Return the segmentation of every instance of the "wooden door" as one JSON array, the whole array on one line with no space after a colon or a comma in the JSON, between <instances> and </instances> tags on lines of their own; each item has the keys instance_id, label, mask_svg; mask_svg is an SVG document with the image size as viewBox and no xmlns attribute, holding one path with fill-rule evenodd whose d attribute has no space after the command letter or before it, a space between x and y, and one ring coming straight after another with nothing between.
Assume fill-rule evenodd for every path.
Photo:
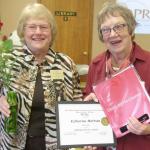
<instances>
[{"instance_id":1,"label":"wooden door","mask_svg":"<svg viewBox=\"0 0 150 150\"><path fill-rule=\"evenodd\" d=\"M75 62L77 64L89 64L91 58L92 36L92 28L93 8L93 0L39 0L39 2L45 5L54 15L56 20L58 31L55 42L53 48L54 46L55 51L57 51L65 53L71 57Z\"/></svg>"}]
</instances>

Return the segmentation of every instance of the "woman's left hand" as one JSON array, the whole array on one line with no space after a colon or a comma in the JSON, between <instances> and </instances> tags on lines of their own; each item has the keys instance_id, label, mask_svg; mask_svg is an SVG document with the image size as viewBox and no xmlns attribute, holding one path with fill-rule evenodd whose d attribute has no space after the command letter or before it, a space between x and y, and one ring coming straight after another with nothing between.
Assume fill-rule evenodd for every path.
<instances>
[{"instance_id":1,"label":"woman's left hand","mask_svg":"<svg viewBox=\"0 0 150 150\"><path fill-rule=\"evenodd\" d=\"M93 101L98 102L98 100L95 94L93 93L91 93L85 97L84 101L88 101L95 100Z\"/></svg>"},{"instance_id":2,"label":"woman's left hand","mask_svg":"<svg viewBox=\"0 0 150 150\"><path fill-rule=\"evenodd\" d=\"M128 123L127 127L129 131L130 132L131 132L137 135L145 135L150 134L150 124L145 123L141 123L138 119L134 117L130 117L128 121Z\"/></svg>"},{"instance_id":3,"label":"woman's left hand","mask_svg":"<svg viewBox=\"0 0 150 150\"><path fill-rule=\"evenodd\" d=\"M90 146L86 146L82 149L87 150L97 150L97 147Z\"/></svg>"}]
</instances>

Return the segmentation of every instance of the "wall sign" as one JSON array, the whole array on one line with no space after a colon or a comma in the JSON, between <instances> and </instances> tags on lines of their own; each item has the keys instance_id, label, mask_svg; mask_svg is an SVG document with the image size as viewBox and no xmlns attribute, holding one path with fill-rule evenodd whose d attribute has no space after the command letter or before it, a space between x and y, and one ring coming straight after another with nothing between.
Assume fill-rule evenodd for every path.
<instances>
[{"instance_id":1,"label":"wall sign","mask_svg":"<svg viewBox=\"0 0 150 150\"><path fill-rule=\"evenodd\" d=\"M142 34L150 34L150 2L147 0L129 0L131 1L127 0L117 0L118 3L125 4L128 8L132 10L133 13L138 24L135 30L135 33Z\"/></svg>"},{"instance_id":2,"label":"wall sign","mask_svg":"<svg viewBox=\"0 0 150 150\"><path fill-rule=\"evenodd\" d=\"M55 16L62 16L64 21L68 21L68 17L72 17L77 16L77 12L69 11L55 11Z\"/></svg>"}]
</instances>

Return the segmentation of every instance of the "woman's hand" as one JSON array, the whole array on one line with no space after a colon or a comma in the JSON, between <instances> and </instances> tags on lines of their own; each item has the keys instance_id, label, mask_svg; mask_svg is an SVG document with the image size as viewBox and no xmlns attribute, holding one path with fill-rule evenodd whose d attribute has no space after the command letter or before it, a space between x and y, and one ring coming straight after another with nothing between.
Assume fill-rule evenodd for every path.
<instances>
[{"instance_id":1,"label":"woman's hand","mask_svg":"<svg viewBox=\"0 0 150 150\"><path fill-rule=\"evenodd\" d=\"M141 123L138 119L134 117L130 117L128 123L127 127L129 131L137 135L145 135L150 134L150 124Z\"/></svg>"},{"instance_id":2,"label":"woman's hand","mask_svg":"<svg viewBox=\"0 0 150 150\"><path fill-rule=\"evenodd\" d=\"M87 146L86 147L85 145L84 150L97 150L97 147Z\"/></svg>"},{"instance_id":3,"label":"woman's hand","mask_svg":"<svg viewBox=\"0 0 150 150\"><path fill-rule=\"evenodd\" d=\"M5 96L2 95L0 98L0 112L2 113L7 117L9 117L10 114L9 105Z\"/></svg>"},{"instance_id":4,"label":"woman's hand","mask_svg":"<svg viewBox=\"0 0 150 150\"><path fill-rule=\"evenodd\" d=\"M88 101L95 100L93 101L98 102L98 100L95 94L93 93L91 93L85 97L84 101Z\"/></svg>"}]
</instances>

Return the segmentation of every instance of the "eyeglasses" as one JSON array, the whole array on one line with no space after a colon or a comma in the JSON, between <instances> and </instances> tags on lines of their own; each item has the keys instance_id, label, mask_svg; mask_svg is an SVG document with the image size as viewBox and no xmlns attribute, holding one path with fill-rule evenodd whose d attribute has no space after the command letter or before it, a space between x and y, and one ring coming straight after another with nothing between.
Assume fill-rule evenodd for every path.
<instances>
[{"instance_id":1,"label":"eyeglasses","mask_svg":"<svg viewBox=\"0 0 150 150\"><path fill-rule=\"evenodd\" d=\"M43 25L45 24L41 25L31 24L26 24L24 28L28 31L30 32L34 32L39 28L41 32L45 32L49 31L50 27L49 25Z\"/></svg>"},{"instance_id":2,"label":"eyeglasses","mask_svg":"<svg viewBox=\"0 0 150 150\"><path fill-rule=\"evenodd\" d=\"M127 24L118 24L112 27L113 28L106 27L101 29L100 31L103 36L105 36L105 37L110 35L111 31L112 30L116 32L116 33L120 33L125 29L123 28L127 26Z\"/></svg>"}]
</instances>

